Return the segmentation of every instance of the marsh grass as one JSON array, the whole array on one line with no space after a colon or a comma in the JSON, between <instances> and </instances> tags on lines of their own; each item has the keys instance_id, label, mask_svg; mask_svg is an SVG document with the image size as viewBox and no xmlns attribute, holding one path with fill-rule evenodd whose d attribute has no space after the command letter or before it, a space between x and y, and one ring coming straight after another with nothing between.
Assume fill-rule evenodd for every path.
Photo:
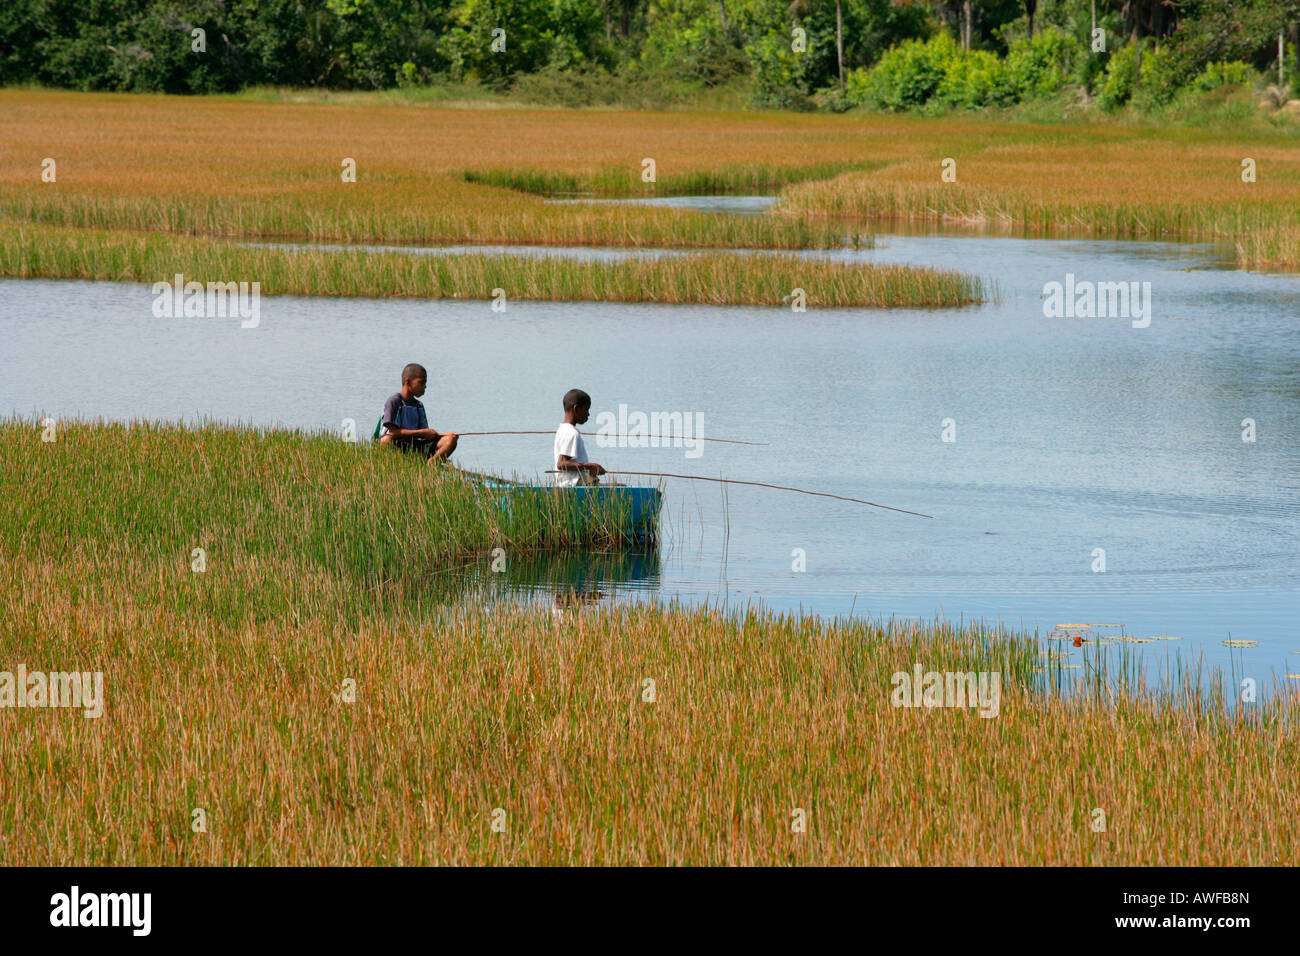
<instances>
[{"instance_id":1,"label":"marsh grass","mask_svg":"<svg viewBox=\"0 0 1300 956\"><path fill-rule=\"evenodd\" d=\"M103 670L106 713L93 721L67 709L0 709L0 864L251 864L1294 864L1293 820L1300 789L1287 746L1297 709L1294 696L1263 701L1245 717L1192 692L1162 697L1100 683L1095 694L1044 695L1033 638L950 623L846 620L662 605L540 610L467 605L436 584L437 570L492 559L480 549L495 541L521 560L553 532L527 518L511 526L464 481L406 458L318 437L207 426L65 424L50 444L29 421L0 423L0 670ZM891 675L919 663L927 670L999 671L1003 689L998 717L983 719L972 709L891 707ZM207 549L206 571L189 569L194 546ZM1091 831L1093 808L1106 809L1107 831ZM807 833L791 832L793 809L807 813ZM194 809L206 811L207 832L193 832ZM505 810L505 832L492 832L493 809ZM344 681L355 681L355 701L344 701Z\"/></svg>"},{"instance_id":2,"label":"marsh grass","mask_svg":"<svg viewBox=\"0 0 1300 956\"><path fill-rule=\"evenodd\" d=\"M342 96L318 102L269 102L237 97L177 98L0 90L0 215L20 224L199 237L356 243L491 244L790 250L870 243L863 230L884 223L939 223L1024 234L1222 241L1235 244L1241 265L1283 268L1300 266L1300 167L1297 137L1282 130L1164 130L1105 124L1033 124L965 117L805 116L771 113L457 109ZM774 210L752 217L637 206L547 203L538 194L568 193L619 196L777 192L783 197ZM58 159L58 182L41 183L36 156ZM958 182L940 182L940 160L957 159ZM1248 156L1258 163L1257 183L1241 182L1241 160ZM658 183L640 182L641 161L656 160ZM341 159L357 161L357 183L341 182Z\"/></svg>"},{"instance_id":3,"label":"marsh grass","mask_svg":"<svg viewBox=\"0 0 1300 956\"><path fill-rule=\"evenodd\" d=\"M464 170L462 174L466 182L493 186L546 196L571 195L575 194L635 197L695 195L738 195L771 194L792 183L829 178L852 169L876 165L872 163L823 162L804 165L744 164L670 174L647 184L641 177L641 169L627 166L607 167L589 172L577 172L530 167L504 169Z\"/></svg>"},{"instance_id":4,"label":"marsh grass","mask_svg":"<svg viewBox=\"0 0 1300 956\"><path fill-rule=\"evenodd\" d=\"M209 239L5 224L0 222L0 275L24 278L73 278L152 283L183 274L187 281L258 281L263 294L438 298L492 298L494 289L504 289L507 299L764 305L779 306L797 288L805 289L808 305L831 307L925 307L958 306L980 301L985 294L981 279L949 271L915 266L840 263L809 257L715 253L663 258L637 257L619 261L575 260L571 258L480 254L414 255L403 252L252 247Z\"/></svg>"},{"instance_id":5,"label":"marsh grass","mask_svg":"<svg viewBox=\"0 0 1300 956\"><path fill-rule=\"evenodd\" d=\"M361 187L352 195L331 187L258 199L224 195L92 195L68 190L0 192L0 214L20 222L91 229L146 231L179 235L349 242L520 244L684 248L796 249L870 245L871 236L829 223L785 217L709 214L676 209L614 206L598 208L548 203L515 191L432 181L396 185L389 190Z\"/></svg>"},{"instance_id":6,"label":"marsh grass","mask_svg":"<svg viewBox=\"0 0 1300 956\"><path fill-rule=\"evenodd\" d=\"M851 172L829 179L795 185L784 192L779 211L801 217L823 216L848 221L934 223L1040 236L1081 236L1098 238L1214 241L1235 243L1240 266L1300 266L1300 206L1294 199L1300 192L1300 149L1291 138L1249 142L1199 133L1176 148L1167 135L1143 139L1103 130L1099 142L1086 144L1046 140L994 148L958 158L958 182L941 183L936 169L917 161L902 162L875 174ZM1256 160L1257 182L1242 182L1242 158ZM1168 156L1165 161L1148 161L1157 152Z\"/></svg>"},{"instance_id":7,"label":"marsh grass","mask_svg":"<svg viewBox=\"0 0 1300 956\"><path fill-rule=\"evenodd\" d=\"M338 96L319 102L264 102L243 97L176 98L12 90L0 91L0 212L23 223L264 239L298 238L342 242L491 243L783 249L836 246L848 241L845 223L941 222L1050 234L1123 238L1218 239L1237 243L1243 265L1298 264L1300 144L1289 131L1160 129L1100 123L1036 124L965 117L807 116L774 113L455 109ZM775 213L741 217L656 208L551 204L532 194L557 192L628 196L779 191L785 196ZM43 185L35 157L56 154L59 182ZM957 159L958 183L940 182L940 160ZM1259 164L1257 182L1242 183L1240 162L1249 156ZM358 182L340 182L340 160L356 159ZM641 160L656 160L658 183L640 182Z\"/></svg>"},{"instance_id":8,"label":"marsh grass","mask_svg":"<svg viewBox=\"0 0 1300 956\"><path fill-rule=\"evenodd\" d=\"M559 499L543 498L524 506L503 507L508 492L467 478L454 468L427 465L420 456L397 453L377 445L346 443L336 436L207 424L196 429L156 422L58 424L56 442L40 442L38 425L13 419L0 423L0 447L4 450L6 499L11 506L0 519L0 537L27 554L53 557L94 539L100 560L125 561L145 554L188 575L192 548L203 548L214 563L226 560L296 564L274 590L284 608L294 581L319 573L332 574L366 589L427 575L434 569L494 547L526 548L606 544L622 540L616 514L574 523Z\"/></svg>"},{"instance_id":9,"label":"marsh grass","mask_svg":"<svg viewBox=\"0 0 1300 956\"><path fill-rule=\"evenodd\" d=\"M669 209L585 208L552 204L515 190L464 181L467 167L482 177L508 179L508 171L533 168L560 177L621 168L638 177L644 156L658 157L662 188L728 182L769 186L864 165L853 135L830 124L792 126L782 117L757 118L741 114L646 114L623 110L596 114L549 110L472 111L356 103L340 96L327 103L275 103L223 97L183 99L0 90L0 212L22 221L52 225L264 239L296 238L345 242L480 243L674 247L797 248L839 246L846 240L836 225L765 216L738 217ZM58 182L42 183L31 152L58 160ZM356 160L357 182L341 182L341 160Z\"/></svg>"}]
</instances>

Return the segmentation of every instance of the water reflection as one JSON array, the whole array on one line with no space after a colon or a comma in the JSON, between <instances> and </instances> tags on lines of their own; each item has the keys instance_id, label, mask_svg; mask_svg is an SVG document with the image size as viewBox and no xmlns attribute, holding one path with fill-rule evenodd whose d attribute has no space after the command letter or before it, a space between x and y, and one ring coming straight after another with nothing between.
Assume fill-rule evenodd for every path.
<instances>
[{"instance_id":1,"label":"water reflection","mask_svg":"<svg viewBox=\"0 0 1300 956\"><path fill-rule=\"evenodd\" d=\"M558 613L589 606L606 605L658 594L661 582L661 557L658 542L642 542L624 547L597 551L584 549L542 550L509 555L499 552L463 568L440 574L439 589L449 597L494 603L502 602L552 608Z\"/></svg>"},{"instance_id":2,"label":"water reflection","mask_svg":"<svg viewBox=\"0 0 1300 956\"><path fill-rule=\"evenodd\" d=\"M758 215L764 213L776 203L779 197L763 195L688 195L684 196L614 198L552 198L545 201L554 204L628 205L684 209L708 213L725 213L741 215Z\"/></svg>"}]
</instances>

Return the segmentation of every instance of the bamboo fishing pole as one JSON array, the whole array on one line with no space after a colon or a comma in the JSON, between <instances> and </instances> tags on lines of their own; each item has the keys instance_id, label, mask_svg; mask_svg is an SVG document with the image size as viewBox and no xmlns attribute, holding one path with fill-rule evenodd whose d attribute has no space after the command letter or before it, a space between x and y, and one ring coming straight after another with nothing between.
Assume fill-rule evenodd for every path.
<instances>
[{"instance_id":1,"label":"bamboo fishing pole","mask_svg":"<svg viewBox=\"0 0 1300 956\"><path fill-rule=\"evenodd\" d=\"M742 445L765 446L770 443L714 438L697 437L687 438L681 436L628 434L604 434L597 432L595 437L662 439L684 441L707 441ZM531 435L554 434L554 429L549 430L505 430L491 431L457 432L457 436L512 435Z\"/></svg>"},{"instance_id":2,"label":"bamboo fishing pole","mask_svg":"<svg viewBox=\"0 0 1300 956\"><path fill-rule=\"evenodd\" d=\"M700 480L748 485L830 498L863 504L882 509L925 518L933 518L934 516L905 510L872 502L867 500L786 486L748 480L718 478L698 475L605 469L604 473L614 475L632 475ZM548 470L546 474L558 474L558 470Z\"/></svg>"}]
</instances>

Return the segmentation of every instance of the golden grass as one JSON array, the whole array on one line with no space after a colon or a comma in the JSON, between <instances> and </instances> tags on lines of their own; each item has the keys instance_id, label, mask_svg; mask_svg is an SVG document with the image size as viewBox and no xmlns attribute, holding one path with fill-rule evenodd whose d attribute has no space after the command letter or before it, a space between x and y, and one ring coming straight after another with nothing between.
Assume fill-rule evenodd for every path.
<instances>
[{"instance_id":1,"label":"golden grass","mask_svg":"<svg viewBox=\"0 0 1300 956\"><path fill-rule=\"evenodd\" d=\"M399 106L261 103L237 99L75 94L0 90L0 211L26 221L59 225L266 238L294 237L338 241L459 242L702 247L795 248L841 244L843 227L776 217L730 217L664 209L559 205L514 190L465 182L465 174L526 168L585 176L620 169L639 180L643 158L657 159L658 183L641 187L641 195L666 194L706 173L739 178L748 188L772 191L807 167L817 174L870 161L861 155L860 137L878 134L879 124L844 125L777 115L612 112L595 114L558 110L475 111ZM40 183L40 161L49 155L58 163L58 182ZM357 183L341 182L341 160L357 161Z\"/></svg>"},{"instance_id":2,"label":"golden grass","mask_svg":"<svg viewBox=\"0 0 1300 956\"><path fill-rule=\"evenodd\" d=\"M571 612L558 622L550 612L431 610L395 623L368 619L342 626L327 606L346 586L327 578L312 580L306 609L287 620L228 625L176 605L166 593L208 586L136 562L109 572L83 552L48 564L4 556L6 668L104 670L106 714L93 721L71 711L7 710L0 745L0 861L6 865L131 864L802 864L1284 865L1296 862L1291 823L1300 787L1278 742L1287 731L1272 723L1225 719L1187 702L1166 706L1123 698L1113 705L1045 703L1011 682L996 719L956 710L902 710L889 705L891 673L912 668L1009 670L1009 664L974 638L932 627L881 629L772 616L660 609ZM288 568L272 561L260 568L212 569L207 578L234 573L249 588ZM152 571L167 580L145 598L127 576ZM807 812L807 833L791 832L794 809ZM207 814L207 833L190 831L195 808ZM355 703L336 700L348 678L356 682ZM1107 832L1090 829L1096 808L1106 811ZM656 702L641 700L646 678L656 681ZM490 829L496 808L505 810L505 833Z\"/></svg>"},{"instance_id":3,"label":"golden grass","mask_svg":"<svg viewBox=\"0 0 1300 956\"><path fill-rule=\"evenodd\" d=\"M12 509L0 517L0 536L25 553L53 556L84 541L100 539L95 551L100 560L129 562L142 553L160 559L163 565L187 570L192 548L204 548L217 561L224 550L235 560L272 560L283 550L293 553L306 577L322 572L351 578L360 589L419 575L498 545L521 549L610 542L615 534L590 536L569 526L566 514L521 506L501 507L500 493L450 470L376 444L343 442L338 435L308 435L282 430L252 431L215 423L192 429L164 423L97 424L58 422L53 443L40 440L43 429L32 422L0 419L0 449L6 466L0 484ZM243 617L292 609L297 575L290 574L259 593L220 592L221 607L239 607ZM357 423L357 432L368 435L384 397L377 394L374 419Z\"/></svg>"},{"instance_id":4,"label":"golden grass","mask_svg":"<svg viewBox=\"0 0 1300 956\"><path fill-rule=\"evenodd\" d=\"M1185 139L1175 143L1168 134L1141 136L1125 130L1090 130L1096 142L1047 140L989 147L966 156L957 155L957 183L942 183L937 161L912 159L872 173L849 172L830 179L793 185L786 191L780 208L786 214L948 224L1039 235L1064 235L1103 238L1225 241L1236 243L1242 266L1300 265L1295 239L1300 230L1300 145L1293 138L1261 142L1179 131ZM1257 180L1249 184L1241 179L1243 158L1255 159Z\"/></svg>"},{"instance_id":5,"label":"golden grass","mask_svg":"<svg viewBox=\"0 0 1300 956\"><path fill-rule=\"evenodd\" d=\"M1247 134L1092 125L1039 126L977 119L674 112L527 110L461 110L405 105L266 103L227 98L183 98L0 90L0 209L25 219L76 225L348 240L636 244L671 244L673 231L695 232L685 244L739 245L747 228L769 248L796 240L764 216L743 221L676 211L550 205L507 189L466 182L464 177L523 186L638 194L710 191L768 190L792 182L790 211L925 219L931 216L1069 224L1072 204L1085 207L1076 225L1091 227L1095 205L1133 210L1107 229L1179 230L1188 208L1202 206L1209 217L1220 203L1267 210L1295 195L1300 144L1286 131ZM947 155L959 159L958 186L939 183L939 160ZM48 155L59 161L59 183L41 184L38 161ZM932 188L936 203L912 203L894 187ZM357 160L359 182L343 185L338 174L344 156ZM1249 156L1260 166L1256 184L1242 184L1240 161ZM640 184L641 160L656 159L658 183ZM1175 211L1145 223L1141 209ZM886 198L872 197L870 184L879 182ZM962 196L964 186L987 193Z\"/></svg>"},{"instance_id":6,"label":"golden grass","mask_svg":"<svg viewBox=\"0 0 1300 956\"><path fill-rule=\"evenodd\" d=\"M211 239L39 226L17 226L0 222L0 276L27 278L74 278L155 283L183 273L186 281L258 281L263 294L491 299L494 289L502 289L508 299L533 300L778 305L797 288L802 288L811 307L952 307L980 301L985 293L980 279L945 270L899 265L854 264L788 255L707 253L662 258L638 257L620 261L579 261L557 257L476 254L428 255L394 252L249 247Z\"/></svg>"},{"instance_id":7,"label":"golden grass","mask_svg":"<svg viewBox=\"0 0 1300 956\"><path fill-rule=\"evenodd\" d=\"M566 612L465 608L424 562L438 547L390 521L385 468L403 462L292 436L73 427L64 443L41 444L35 427L0 426L6 468L0 478L7 507L0 521L0 670L103 670L106 713L93 720L67 709L0 709L0 864L1071 864L1192 865L1295 864L1293 822L1300 786L1285 746L1298 706L1289 696L1235 717L1188 689L1162 701L1132 691L1050 700L1032 689L1035 648L1027 639L933 625L838 623L788 616L650 607ZM999 715L891 707L891 675L919 663L930 670L999 670L1004 679ZM191 573L187 551L204 528L213 547L206 572ZM792 832L795 808L806 812L807 832ZM193 832L194 810L206 811L207 832ZM1106 831L1091 830L1096 808L1106 811ZM381 572L369 575L362 560L371 549ZM655 680L656 701L643 701L645 679ZM355 701L342 700L346 680L355 681Z\"/></svg>"},{"instance_id":8,"label":"golden grass","mask_svg":"<svg viewBox=\"0 0 1300 956\"><path fill-rule=\"evenodd\" d=\"M862 228L889 222L935 222L1038 234L1131 238L1223 240L1235 244L1241 265L1286 267L1300 265L1300 143L1286 130L1237 133L1092 124L1050 126L976 119L758 113L459 109L387 101L270 102L228 97L187 98L0 90L0 218L23 224L225 238L359 242L549 244L679 248L802 249L870 242ZM638 196L698 192L782 192L777 210L760 216L731 216L638 206L554 204L536 194L549 191ZM940 182L940 161L949 156L959 162L956 184ZM47 156L57 160L58 182L40 182L40 161ZM1249 156L1258 164L1258 182L1241 182L1241 160ZM342 159L356 160L358 182L341 182ZM645 157L656 160L657 183L639 180ZM754 296L692 301L759 302ZM69 263L65 276L86 275ZM577 274L566 285L589 283Z\"/></svg>"}]
</instances>

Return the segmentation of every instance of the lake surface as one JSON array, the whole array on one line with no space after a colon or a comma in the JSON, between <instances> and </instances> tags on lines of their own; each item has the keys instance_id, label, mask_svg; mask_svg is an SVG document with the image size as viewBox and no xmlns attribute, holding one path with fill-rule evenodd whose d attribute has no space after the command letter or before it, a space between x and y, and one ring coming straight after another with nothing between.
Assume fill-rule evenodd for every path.
<instances>
[{"instance_id":1,"label":"lake surface","mask_svg":"<svg viewBox=\"0 0 1300 956\"><path fill-rule=\"evenodd\" d=\"M714 196L678 196L635 198L575 198L569 199L555 198L548 201L558 204L633 205L679 208L702 212L716 212L745 215L756 215L765 212L775 204L779 197L773 196L718 195Z\"/></svg>"},{"instance_id":2,"label":"lake surface","mask_svg":"<svg viewBox=\"0 0 1300 956\"><path fill-rule=\"evenodd\" d=\"M1048 633L1059 623L1114 623L1131 636L1173 635L1183 640L1118 645L1158 670L1178 655L1268 684L1300 669L1300 278L1236 271L1213 246L895 234L871 250L833 250L833 259L934 264L977 274L995 283L999 301L953 310L848 310L511 302L502 314L483 301L262 298L260 326L242 330L237 319L154 319L148 286L62 281L0 281L0 415L215 420L336 430L349 417L367 437L405 362L421 361L434 375L426 400L433 426L463 431L554 428L565 390L581 386L595 397L588 449L606 467L745 478L858 497L936 516L929 520L822 498L704 482L667 479L662 543L655 553L523 562L501 580L546 596L575 578L595 601L656 598L883 617L974 619ZM600 447L593 436L599 412L702 415L704 436L769 441L764 447L705 443L699 458L680 447ZM1150 283L1151 324L1136 329L1128 318L1047 318L1042 307L1045 283L1066 281L1067 272L1078 280ZM465 437L456 459L477 470L538 474L550 466L551 437ZM1254 420L1255 441L1243 441L1244 419ZM1259 642L1255 647L1225 648L1228 638Z\"/></svg>"}]
</instances>

